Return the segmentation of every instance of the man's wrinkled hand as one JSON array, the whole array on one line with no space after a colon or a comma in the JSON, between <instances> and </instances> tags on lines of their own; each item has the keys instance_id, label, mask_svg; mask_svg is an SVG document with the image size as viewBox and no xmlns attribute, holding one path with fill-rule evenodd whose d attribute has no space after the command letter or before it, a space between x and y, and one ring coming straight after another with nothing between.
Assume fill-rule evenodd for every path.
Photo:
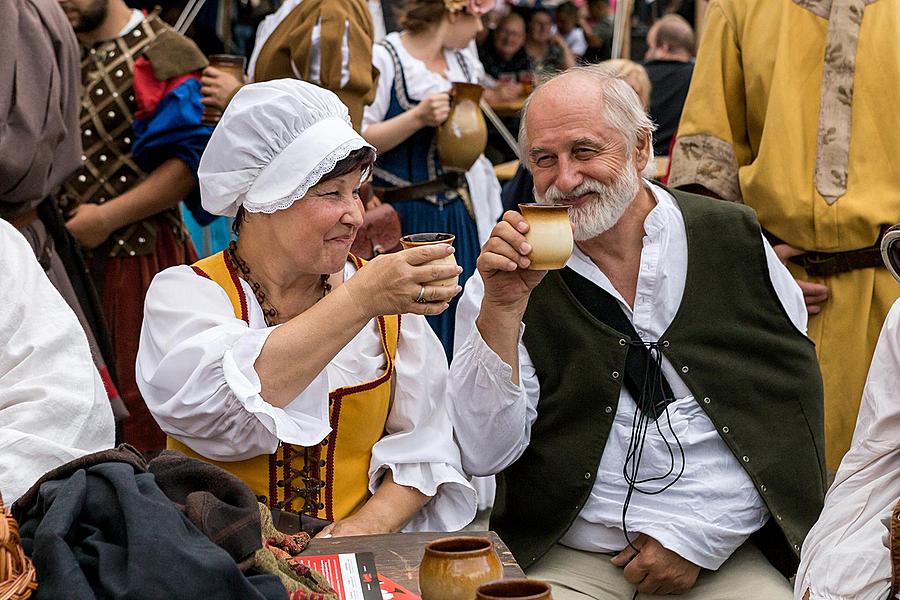
<instances>
[{"instance_id":1,"label":"man's wrinkled hand","mask_svg":"<svg viewBox=\"0 0 900 600\"><path fill-rule=\"evenodd\" d=\"M690 590L694 585L700 572L700 567L683 558L676 553L663 547L658 541L644 534L640 534L632 543L639 551L629 546L610 560L613 565L624 568L623 573L626 580L636 585L639 592L653 594L681 594Z\"/></svg>"},{"instance_id":2,"label":"man's wrinkled hand","mask_svg":"<svg viewBox=\"0 0 900 600\"><path fill-rule=\"evenodd\" d=\"M485 300L497 305L513 304L527 300L532 289L537 286L545 275L547 271L527 270L531 263L528 255L532 249L525 236L529 229L527 221L516 211L507 211L500 222L494 227L488 240L483 247L476 264L485 285Z\"/></svg>"},{"instance_id":3,"label":"man's wrinkled hand","mask_svg":"<svg viewBox=\"0 0 900 600\"><path fill-rule=\"evenodd\" d=\"M76 208L71 218L64 225L81 246L90 249L95 248L104 242L115 230L106 217L102 206L95 204L82 204Z\"/></svg>"},{"instance_id":4,"label":"man's wrinkled hand","mask_svg":"<svg viewBox=\"0 0 900 600\"><path fill-rule=\"evenodd\" d=\"M824 285L797 279L795 279L803 294L807 310L810 315L818 314L822 308L820 305L828 299L828 288ZM787 244L777 244L772 247L781 262L786 265L790 258L805 254L804 251L793 247Z\"/></svg>"}]
</instances>

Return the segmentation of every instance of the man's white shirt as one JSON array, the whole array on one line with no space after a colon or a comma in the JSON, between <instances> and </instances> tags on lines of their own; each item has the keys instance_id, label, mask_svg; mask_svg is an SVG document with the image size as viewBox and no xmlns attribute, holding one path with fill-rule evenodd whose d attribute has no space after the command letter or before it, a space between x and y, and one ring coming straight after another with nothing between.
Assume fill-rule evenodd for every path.
<instances>
[{"instance_id":1,"label":"man's white shirt","mask_svg":"<svg viewBox=\"0 0 900 600\"><path fill-rule=\"evenodd\" d=\"M755 531L764 525L770 514L753 484L671 364L663 358L663 372L677 398L668 408L671 430L664 414L658 421L664 437L652 426L648 432L639 474L641 479L666 473L670 467L669 446L673 446L676 457L675 474L680 470L680 455L674 445L673 430L684 448L684 471L679 480L661 495L633 494L625 521L630 535L645 533L686 559L706 569L716 569ZM511 383L512 370L486 344L474 325L485 289L477 272L468 282L456 314L456 350L451 368L448 404L462 451L464 469L471 474L497 473L519 458L530 441L530 429L537 416L540 389L534 366L522 339L524 324L520 326L518 354L520 385ZM669 327L681 303L688 265L687 241L683 217L672 196L662 188L646 182L658 203L645 220L645 234L633 310L596 265L577 248L566 265L613 296L631 321L640 338L646 341L658 340ZM589 499L560 543L582 550L611 553L620 551L627 544L622 529L622 508L628 487L623 472L636 404L623 385L612 426ZM802 292L763 237L770 277L785 310L799 331L806 332L807 315ZM671 474L659 487L671 481Z\"/></svg>"}]
</instances>

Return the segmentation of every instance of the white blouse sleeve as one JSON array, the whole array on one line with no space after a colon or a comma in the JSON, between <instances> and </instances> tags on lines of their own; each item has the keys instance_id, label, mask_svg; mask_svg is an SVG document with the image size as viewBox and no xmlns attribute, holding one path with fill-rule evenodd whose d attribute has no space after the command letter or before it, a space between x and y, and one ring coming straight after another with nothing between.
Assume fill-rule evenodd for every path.
<instances>
[{"instance_id":1,"label":"white blouse sleeve","mask_svg":"<svg viewBox=\"0 0 900 600\"><path fill-rule=\"evenodd\" d=\"M114 421L106 391L93 362L86 335L73 311L53 286L22 235L0 218L0 364L0 492L7 504L14 502L46 472L78 457L112 447L114 443Z\"/></svg>"},{"instance_id":2,"label":"white blouse sleeve","mask_svg":"<svg viewBox=\"0 0 900 600\"><path fill-rule=\"evenodd\" d=\"M372 103L364 108L363 118L361 129L363 135L370 124L384 122L390 103L390 93L394 78L394 64L387 49L379 44L374 44L372 51L372 63L378 70L380 74L378 79L375 98Z\"/></svg>"},{"instance_id":3,"label":"white blouse sleeve","mask_svg":"<svg viewBox=\"0 0 900 600\"><path fill-rule=\"evenodd\" d=\"M395 364L396 382L393 404L386 424L387 435L373 446L370 468L370 490L374 492L386 469L391 469L395 483L411 487L432 498L405 527L405 531L456 531L473 520L476 509L476 493L462 473L459 450L455 442L446 406L447 365L443 349L424 317L404 314Z\"/></svg>"},{"instance_id":4,"label":"white blouse sleeve","mask_svg":"<svg viewBox=\"0 0 900 600\"><path fill-rule=\"evenodd\" d=\"M808 588L811 600L883 600L889 594L891 579L890 542L890 522L892 511L900 497L900 446L897 442L900 425L900 401L896 392L900 387L900 300L894 304L888 315L877 344L862 397L859 414L850 449L843 459L825 499L823 511L804 542L795 585L795 598L800 600Z\"/></svg>"},{"instance_id":5,"label":"white blouse sleeve","mask_svg":"<svg viewBox=\"0 0 900 600\"><path fill-rule=\"evenodd\" d=\"M450 374L448 405L455 433L461 447L463 463L466 472L471 475L488 475L498 473L517 460L530 443L530 429L537 417L537 406L540 396L540 387L534 366L522 340L525 324L520 324L518 349L520 385L512 383L512 369L486 343L475 325L479 313L484 287L479 273L475 273L468 281L457 308L455 349Z\"/></svg>"},{"instance_id":6,"label":"white blouse sleeve","mask_svg":"<svg viewBox=\"0 0 900 600\"><path fill-rule=\"evenodd\" d=\"M195 273L187 265L166 269L155 277L147 293L136 370L137 383L149 409L163 430L202 455L214 460L236 461L274 452L279 441L307 446L320 442L330 431L328 420L328 379L325 370L290 404L283 409L271 405L261 397L261 383L253 366L273 328L252 328L235 316L229 298L219 285Z\"/></svg>"}]
</instances>

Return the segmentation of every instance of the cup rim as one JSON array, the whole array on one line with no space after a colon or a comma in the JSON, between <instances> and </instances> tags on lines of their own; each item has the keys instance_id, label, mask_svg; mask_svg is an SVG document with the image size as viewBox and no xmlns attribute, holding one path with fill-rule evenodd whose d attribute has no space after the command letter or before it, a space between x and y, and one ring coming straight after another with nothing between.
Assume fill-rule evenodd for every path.
<instances>
[{"instance_id":1,"label":"cup rim","mask_svg":"<svg viewBox=\"0 0 900 600\"><path fill-rule=\"evenodd\" d=\"M493 588L515 586L533 586L536 588L540 587L540 591L536 591L533 594L525 596L513 596L517 600L535 600L552 591L551 585L545 581L539 579L523 578L508 578L485 583L478 587L476 591L476 597L480 596L493 599L512 598L512 596L501 596L490 592Z\"/></svg>"},{"instance_id":2,"label":"cup rim","mask_svg":"<svg viewBox=\"0 0 900 600\"><path fill-rule=\"evenodd\" d=\"M453 557L458 558L475 556L494 549L494 543L490 538L478 536L451 536L434 540L428 543L425 548L425 553L438 557ZM449 550L439 549L438 546L454 544L455 543L463 543L478 544L479 547L466 550Z\"/></svg>"},{"instance_id":3,"label":"cup rim","mask_svg":"<svg viewBox=\"0 0 900 600\"><path fill-rule=\"evenodd\" d=\"M455 240L455 235L453 234L442 232L419 232L421 233L408 234L400 237L400 242L403 244L418 245L429 245L441 243L452 244ZM440 239L418 240L409 239L417 236L444 236Z\"/></svg>"},{"instance_id":4,"label":"cup rim","mask_svg":"<svg viewBox=\"0 0 900 600\"><path fill-rule=\"evenodd\" d=\"M570 209L571 205L560 203L555 203L551 204L538 202L532 202L528 203L518 203L519 208L523 209L528 208L548 209L559 208L563 208Z\"/></svg>"}]
</instances>

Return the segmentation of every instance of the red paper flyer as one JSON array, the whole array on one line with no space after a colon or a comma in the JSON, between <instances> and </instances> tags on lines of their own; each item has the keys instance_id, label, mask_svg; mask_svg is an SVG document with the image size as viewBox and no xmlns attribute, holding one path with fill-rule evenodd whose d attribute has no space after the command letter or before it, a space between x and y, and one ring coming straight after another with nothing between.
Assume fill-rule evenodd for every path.
<instances>
[{"instance_id":1,"label":"red paper flyer","mask_svg":"<svg viewBox=\"0 0 900 600\"><path fill-rule=\"evenodd\" d=\"M340 600L382 600L382 594L379 584L379 579L375 566L374 555L369 552L311 556L303 555L298 555L293 558L314 569L323 575L337 593Z\"/></svg>"}]
</instances>

